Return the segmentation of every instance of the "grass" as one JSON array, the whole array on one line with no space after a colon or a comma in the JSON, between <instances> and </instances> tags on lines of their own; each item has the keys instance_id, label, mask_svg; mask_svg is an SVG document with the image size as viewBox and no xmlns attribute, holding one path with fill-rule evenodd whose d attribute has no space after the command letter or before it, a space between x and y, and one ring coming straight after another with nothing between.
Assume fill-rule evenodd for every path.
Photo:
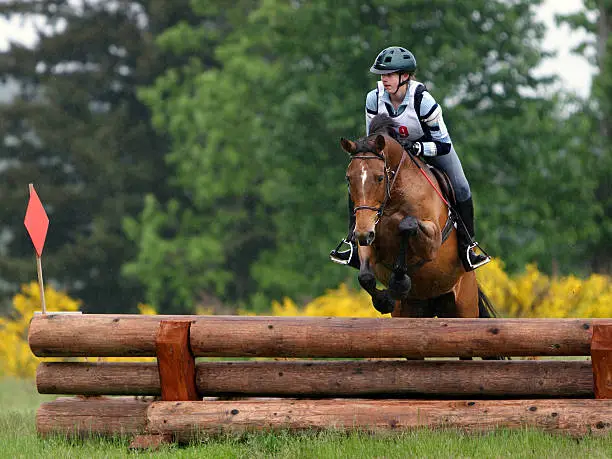
<instances>
[{"instance_id":1,"label":"grass","mask_svg":"<svg viewBox=\"0 0 612 459\"><path fill-rule=\"evenodd\" d=\"M422 430L407 432L372 435L364 433L345 434L335 431L296 433L283 432L273 433L252 433L211 438L186 446L171 445L154 452L133 452L128 449L129 440L120 438L110 439L97 438L84 440L59 438L42 439L36 435L34 420L36 407L43 401L55 398L36 394L33 382L7 379L0 381L0 458L119 458L133 456L139 457L206 458L410 458L532 458L612 458L612 436L602 438L588 437L578 440L563 436L547 434L531 430L503 430L481 435L469 435L452 431L434 431Z\"/></svg>"}]
</instances>

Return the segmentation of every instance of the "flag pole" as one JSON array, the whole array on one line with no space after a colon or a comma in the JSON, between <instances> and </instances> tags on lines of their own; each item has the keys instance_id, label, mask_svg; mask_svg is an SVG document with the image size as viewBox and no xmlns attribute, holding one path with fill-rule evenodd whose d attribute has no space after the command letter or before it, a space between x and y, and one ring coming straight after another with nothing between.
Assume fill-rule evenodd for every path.
<instances>
[{"instance_id":1,"label":"flag pole","mask_svg":"<svg viewBox=\"0 0 612 459\"><path fill-rule=\"evenodd\" d=\"M41 257L37 255L37 263L38 281L40 290L42 305L42 315L46 314L46 305L43 280L42 272L42 268Z\"/></svg>"},{"instance_id":2,"label":"flag pole","mask_svg":"<svg viewBox=\"0 0 612 459\"><path fill-rule=\"evenodd\" d=\"M42 315L46 314L46 302L45 298L43 278L42 271L42 264L41 260L42 252L42 244L40 248L40 249L36 248L37 271L39 288L40 288L41 303L42 307ZM36 195L33 184L31 182L29 185L29 190L30 196ZM43 238L41 243L44 244L44 239L46 235L46 229L45 227ZM45 216L46 219L46 213Z\"/></svg>"}]
</instances>

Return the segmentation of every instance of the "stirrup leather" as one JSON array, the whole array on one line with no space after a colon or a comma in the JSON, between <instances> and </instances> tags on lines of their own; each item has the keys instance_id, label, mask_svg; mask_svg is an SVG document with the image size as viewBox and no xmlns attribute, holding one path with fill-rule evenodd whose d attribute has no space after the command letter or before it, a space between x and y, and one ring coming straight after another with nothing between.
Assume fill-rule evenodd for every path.
<instances>
[{"instance_id":1,"label":"stirrup leather","mask_svg":"<svg viewBox=\"0 0 612 459\"><path fill-rule=\"evenodd\" d=\"M472 270L474 270L490 262L492 258L480 247L478 243L474 241L474 242L467 246L465 255L465 259ZM484 256L483 260L473 265L470 258L470 251L474 251L475 248L478 248L484 253L480 256ZM477 256L476 252L472 252Z\"/></svg>"},{"instance_id":2,"label":"stirrup leather","mask_svg":"<svg viewBox=\"0 0 612 459\"><path fill-rule=\"evenodd\" d=\"M353 244L345 239L343 239L334 250L330 254L330 260L338 264L344 265L348 265L351 261L354 255L354 249ZM347 244L349 247L348 251L349 253L348 259L344 260L344 259L338 257L338 254L347 252L345 251L339 252L339 250L343 244Z\"/></svg>"}]
</instances>

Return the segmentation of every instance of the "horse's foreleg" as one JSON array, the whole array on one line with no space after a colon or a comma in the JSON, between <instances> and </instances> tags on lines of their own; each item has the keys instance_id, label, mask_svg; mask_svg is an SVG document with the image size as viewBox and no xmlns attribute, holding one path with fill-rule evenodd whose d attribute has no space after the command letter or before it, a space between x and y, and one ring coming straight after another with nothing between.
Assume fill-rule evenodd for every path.
<instances>
[{"instance_id":1,"label":"horse's foreleg","mask_svg":"<svg viewBox=\"0 0 612 459\"><path fill-rule=\"evenodd\" d=\"M360 262L360 271L358 277L359 282L362 288L371 296L373 305L375 309L383 314L391 313L395 306L395 302L391 299L386 290L381 290L376 287L376 278L373 270L373 266L375 262L375 256L371 246L359 246L358 250Z\"/></svg>"},{"instance_id":2,"label":"horse's foreleg","mask_svg":"<svg viewBox=\"0 0 612 459\"><path fill-rule=\"evenodd\" d=\"M406 216L399 224L398 228L400 235L400 249L396 259L391 277L389 283L389 295L395 299L401 300L407 296L411 287L411 280L408 275L407 252L409 247L413 255L420 259L419 264L432 260L434 258L441 243L441 238L436 226L430 221L422 221L413 216Z\"/></svg>"},{"instance_id":3,"label":"horse's foreleg","mask_svg":"<svg viewBox=\"0 0 612 459\"><path fill-rule=\"evenodd\" d=\"M442 240L441 230L433 221L427 220L418 220L413 217L406 217L402 223L408 218L412 218L417 222L409 225L406 222L406 226L410 226L413 236L409 239L410 247L414 255L422 260L423 263L435 259L441 246ZM411 229L414 225L417 229ZM400 230L402 226L400 223Z\"/></svg>"},{"instance_id":4,"label":"horse's foreleg","mask_svg":"<svg viewBox=\"0 0 612 459\"><path fill-rule=\"evenodd\" d=\"M418 229L418 219L409 216L404 218L399 224L400 240L400 248L396 258L390 278L388 288L389 296L396 300L400 300L406 297L410 291L411 287L411 280L407 273L407 251L409 244L409 238L413 237Z\"/></svg>"}]
</instances>

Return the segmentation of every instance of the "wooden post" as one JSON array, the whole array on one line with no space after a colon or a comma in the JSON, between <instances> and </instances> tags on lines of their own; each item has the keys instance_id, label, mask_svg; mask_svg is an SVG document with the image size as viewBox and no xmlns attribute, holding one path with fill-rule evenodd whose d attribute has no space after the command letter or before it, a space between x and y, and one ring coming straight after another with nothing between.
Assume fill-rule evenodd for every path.
<instances>
[{"instance_id":1,"label":"wooden post","mask_svg":"<svg viewBox=\"0 0 612 459\"><path fill-rule=\"evenodd\" d=\"M155 343L161 387L162 401L193 401L200 400L196 387L195 370L195 360L189 344L190 321L176 321L164 320L160 323Z\"/></svg>"},{"instance_id":2,"label":"wooden post","mask_svg":"<svg viewBox=\"0 0 612 459\"><path fill-rule=\"evenodd\" d=\"M162 401L196 401L201 400L198 394L195 382L195 360L189 342L189 336L191 321L179 320L161 320L155 339L155 346L161 391ZM136 435L130 445L130 449L139 450L143 449L154 450L173 441L175 437L170 433L148 432L149 433Z\"/></svg>"},{"instance_id":3,"label":"wooden post","mask_svg":"<svg viewBox=\"0 0 612 459\"><path fill-rule=\"evenodd\" d=\"M595 399L612 399L612 325L606 324L598 324L593 326L593 334L591 344L591 351L594 385Z\"/></svg>"}]
</instances>

